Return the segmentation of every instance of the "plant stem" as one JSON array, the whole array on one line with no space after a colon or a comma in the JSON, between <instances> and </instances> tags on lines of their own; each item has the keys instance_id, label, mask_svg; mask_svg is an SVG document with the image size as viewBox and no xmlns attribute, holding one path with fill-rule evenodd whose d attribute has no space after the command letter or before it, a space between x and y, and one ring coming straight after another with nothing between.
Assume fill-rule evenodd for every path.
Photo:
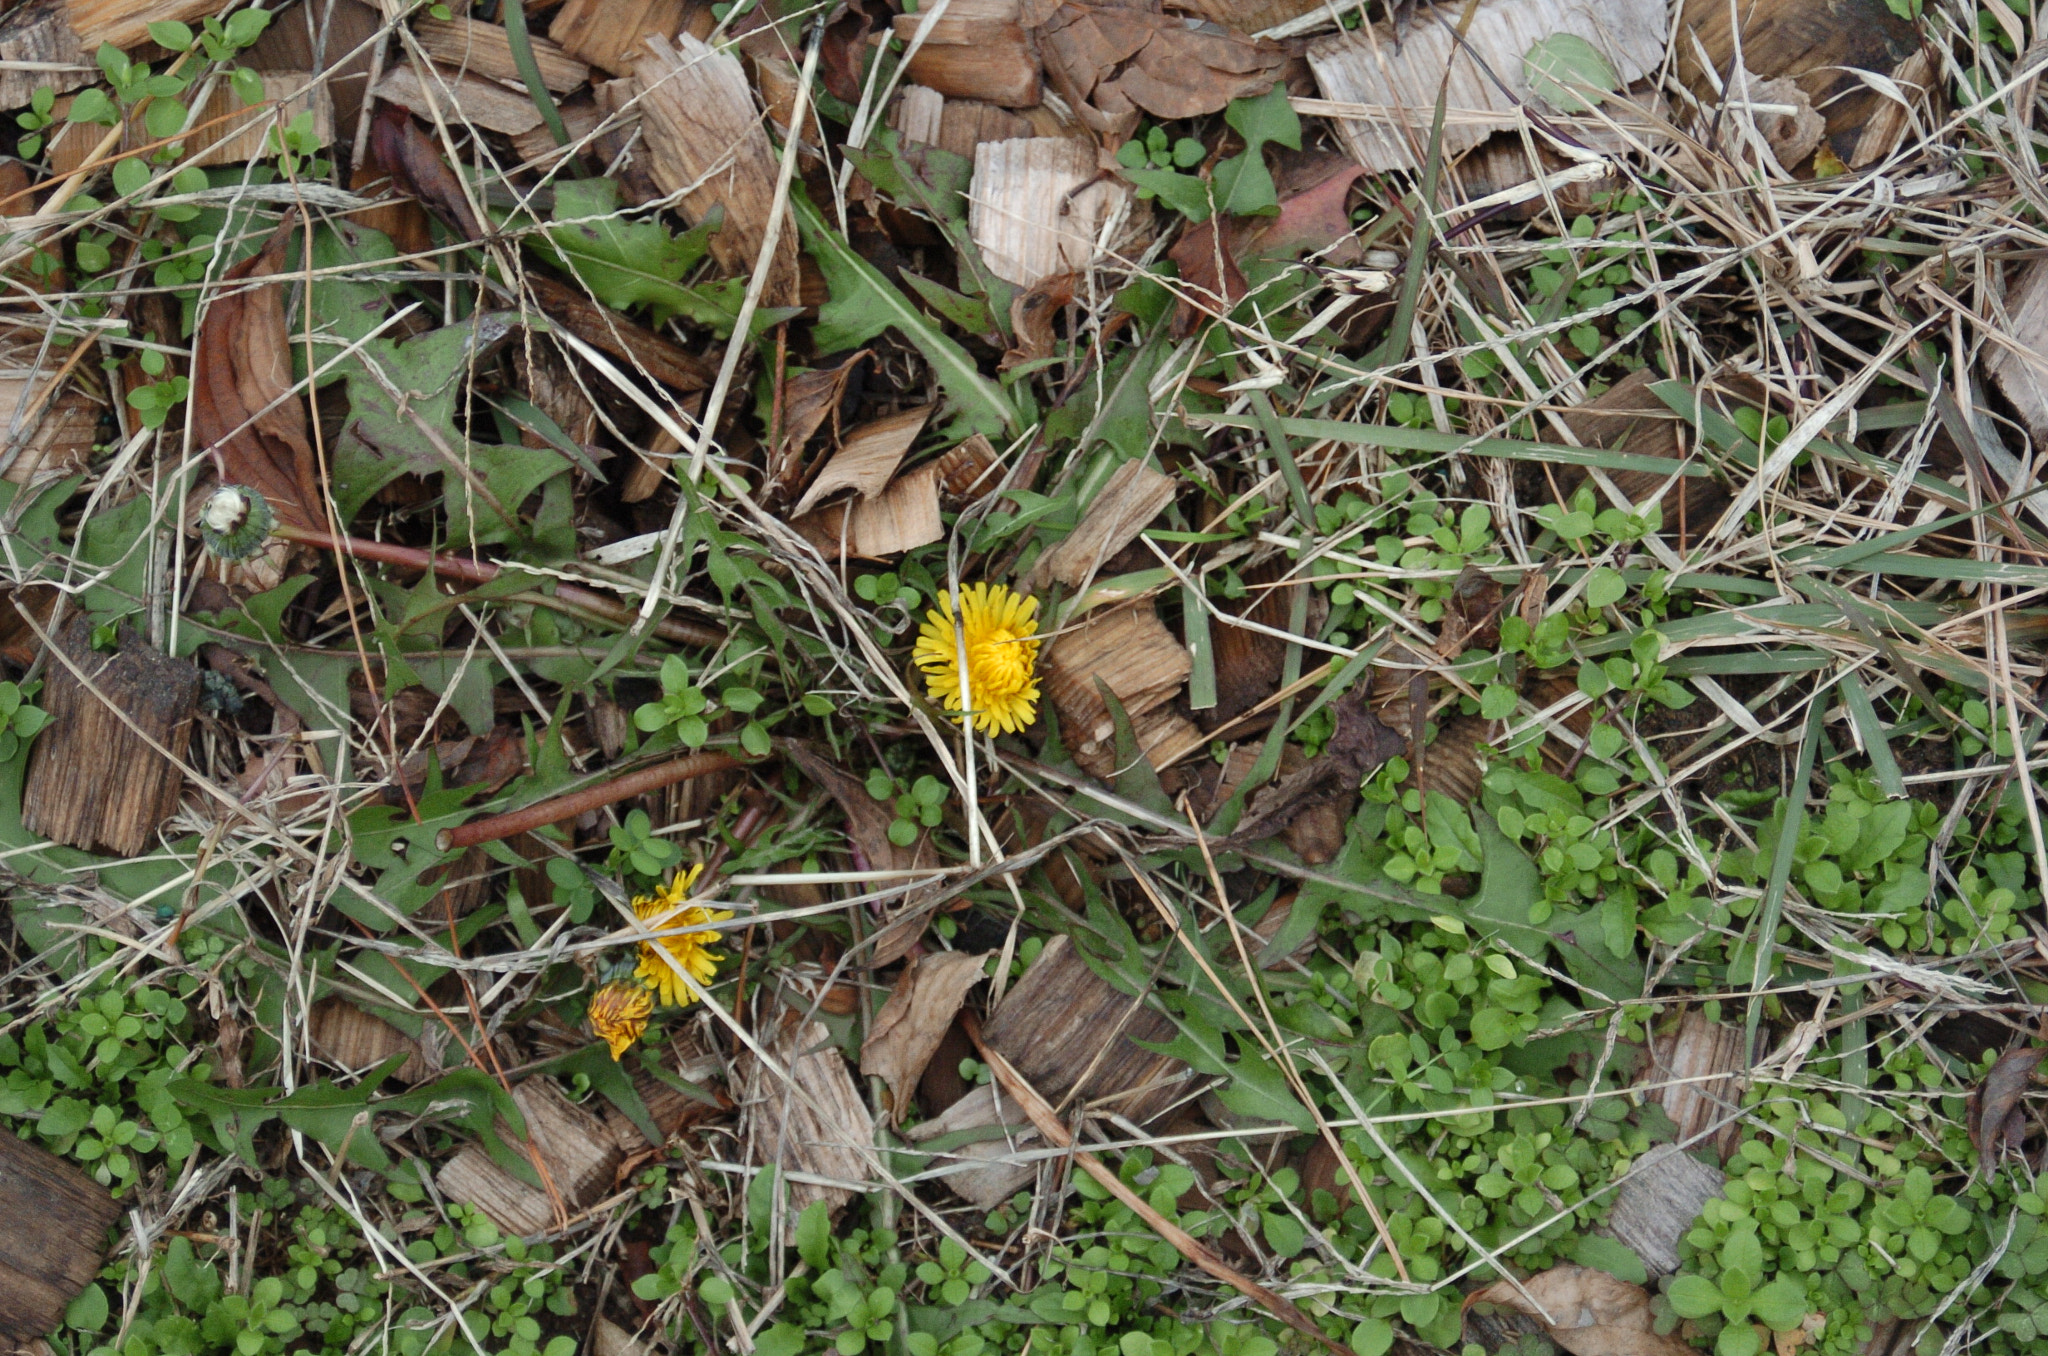
<instances>
[{"instance_id":1,"label":"plant stem","mask_svg":"<svg viewBox=\"0 0 2048 1356\"><path fill-rule=\"evenodd\" d=\"M502 17L514 62L536 108L541 115L557 145L567 147L570 138L563 120L540 73L528 29L523 0L505 0Z\"/></svg>"},{"instance_id":2,"label":"plant stem","mask_svg":"<svg viewBox=\"0 0 2048 1356\"><path fill-rule=\"evenodd\" d=\"M273 536L319 549L471 583L487 583L497 578L503 568L496 563L441 555L423 549L347 536L338 537L324 531L279 523L273 530ZM557 603L583 621L587 615L627 628L636 619L633 610L615 599L571 583L558 581L553 596L536 592L525 596L524 601L551 605ZM675 644L715 645L727 638L723 629L670 617L654 627L657 637Z\"/></svg>"},{"instance_id":3,"label":"plant stem","mask_svg":"<svg viewBox=\"0 0 2048 1356\"><path fill-rule=\"evenodd\" d=\"M438 834L436 850L444 852L510 837L563 821L622 800L689 779L744 766L740 760L721 752L700 752L633 772L621 777L515 810L479 819Z\"/></svg>"}]
</instances>

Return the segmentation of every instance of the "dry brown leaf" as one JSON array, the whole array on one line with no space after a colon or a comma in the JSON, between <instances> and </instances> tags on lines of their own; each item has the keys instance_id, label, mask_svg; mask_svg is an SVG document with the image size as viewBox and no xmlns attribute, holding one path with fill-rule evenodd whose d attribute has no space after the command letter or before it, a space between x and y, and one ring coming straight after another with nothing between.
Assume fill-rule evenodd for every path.
<instances>
[{"instance_id":1,"label":"dry brown leaf","mask_svg":"<svg viewBox=\"0 0 2048 1356\"><path fill-rule=\"evenodd\" d=\"M1650 1297L1644 1289L1599 1270L1567 1262L1518 1282L1501 1280L1469 1295L1463 1305L1468 1311L1475 1303L1497 1304L1538 1319L1553 1342L1578 1356L1698 1356L1695 1348L1677 1337L1655 1333Z\"/></svg>"},{"instance_id":2,"label":"dry brown leaf","mask_svg":"<svg viewBox=\"0 0 2048 1356\"><path fill-rule=\"evenodd\" d=\"M2017 1150L2026 1134L2026 1121L2020 1103L2048 1047L2024 1046L2009 1050L1998 1059L1973 1094L1968 1105L1967 1128L1983 1169L1989 1173L2007 1152Z\"/></svg>"},{"instance_id":3,"label":"dry brown leaf","mask_svg":"<svg viewBox=\"0 0 2048 1356\"><path fill-rule=\"evenodd\" d=\"M378 108L370 145L371 155L400 190L410 194L464 240L480 240L484 234L461 183L445 163L436 148L405 108L388 102Z\"/></svg>"},{"instance_id":4,"label":"dry brown leaf","mask_svg":"<svg viewBox=\"0 0 2048 1356\"><path fill-rule=\"evenodd\" d=\"M861 1049L861 1073L882 1078L889 1088L892 1122L900 1122L910 1103L912 1093L969 991L983 978L984 956L951 951L929 952L913 960L903 971Z\"/></svg>"},{"instance_id":5,"label":"dry brown leaf","mask_svg":"<svg viewBox=\"0 0 2048 1356\"><path fill-rule=\"evenodd\" d=\"M838 451L830 458L792 512L801 516L831 495L850 489L863 499L873 498L886 486L928 421L934 407L926 406L871 421L845 433Z\"/></svg>"},{"instance_id":6,"label":"dry brown leaf","mask_svg":"<svg viewBox=\"0 0 2048 1356\"><path fill-rule=\"evenodd\" d=\"M1188 118L1220 110L1233 99L1265 93L1280 77L1287 55L1281 46L1236 35L1192 30L1174 16L1124 8L1094 8L1068 4L1054 11L1037 33L1046 77L1088 127L1100 136L1119 139L1135 128L1142 111L1162 120Z\"/></svg>"},{"instance_id":7,"label":"dry brown leaf","mask_svg":"<svg viewBox=\"0 0 2048 1356\"><path fill-rule=\"evenodd\" d=\"M1073 302L1080 275L1068 272L1049 275L1040 279L1012 300L1011 307L1011 322L1017 337L1015 347L1001 360L1005 370L1020 363L1045 359L1053 356L1056 339L1052 323L1061 309Z\"/></svg>"},{"instance_id":8,"label":"dry brown leaf","mask_svg":"<svg viewBox=\"0 0 2048 1356\"><path fill-rule=\"evenodd\" d=\"M1228 841L1244 845L1285 831L1305 812L1353 796L1364 777L1404 750L1404 739L1366 710L1362 700L1354 696L1333 703L1335 729L1322 754L1252 796L1240 826Z\"/></svg>"},{"instance_id":9,"label":"dry brown leaf","mask_svg":"<svg viewBox=\"0 0 2048 1356\"><path fill-rule=\"evenodd\" d=\"M294 215L280 226L261 252L227 270L227 287L209 307L194 345L192 412L195 438L214 452L223 481L248 486L263 493L281 522L307 529L323 525L322 500L313 449L307 436L305 407L292 379L283 293L277 286L250 283L275 276L283 268L288 240L297 220Z\"/></svg>"},{"instance_id":10,"label":"dry brown leaf","mask_svg":"<svg viewBox=\"0 0 2048 1356\"><path fill-rule=\"evenodd\" d=\"M802 372L784 380L779 442L774 452L769 478L775 499L786 500L800 482L804 469L802 451L830 418L836 442L838 418L849 382L871 351L862 349L830 368Z\"/></svg>"}]
</instances>

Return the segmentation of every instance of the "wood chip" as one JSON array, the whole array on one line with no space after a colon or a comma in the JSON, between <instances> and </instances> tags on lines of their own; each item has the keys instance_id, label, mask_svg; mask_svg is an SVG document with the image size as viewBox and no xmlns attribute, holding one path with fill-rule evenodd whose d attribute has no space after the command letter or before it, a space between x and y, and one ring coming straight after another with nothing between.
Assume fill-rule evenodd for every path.
<instances>
[{"instance_id":1,"label":"wood chip","mask_svg":"<svg viewBox=\"0 0 2048 1356\"><path fill-rule=\"evenodd\" d=\"M1132 717L1133 736L1138 750L1155 769L1164 769L1170 752L1188 745L1201 746L1206 743L1192 721L1170 706L1162 706ZM1071 751L1077 764L1092 775L1106 781L1113 780L1122 770L1117 764L1113 737L1079 743Z\"/></svg>"},{"instance_id":2,"label":"wood chip","mask_svg":"<svg viewBox=\"0 0 2048 1356\"><path fill-rule=\"evenodd\" d=\"M801 516L831 495L850 489L864 499L872 498L885 487L927 423L934 407L924 406L866 423L845 433L839 448L818 474L792 512Z\"/></svg>"},{"instance_id":3,"label":"wood chip","mask_svg":"<svg viewBox=\"0 0 2048 1356\"><path fill-rule=\"evenodd\" d=\"M907 84L901 90L890 115L890 125L907 140L932 145L940 145L946 99L936 90L919 84Z\"/></svg>"},{"instance_id":4,"label":"wood chip","mask_svg":"<svg viewBox=\"0 0 2048 1356\"><path fill-rule=\"evenodd\" d=\"M1681 418L1650 389L1659 378L1647 367L1630 374L1591 402L1566 412L1563 419L1581 444L1643 456L1669 459L1676 471L1685 453L1680 441ZM1608 471L1604 474L1638 508L1657 496L1665 535L1681 544L1696 540L1712 525L1730 500L1725 486L1715 477L1682 476L1665 488L1672 477L1656 471ZM1555 481L1567 503L1589 474L1583 469L1559 467ZM1596 494L1600 509L1611 506L1606 494Z\"/></svg>"},{"instance_id":5,"label":"wood chip","mask_svg":"<svg viewBox=\"0 0 2048 1356\"><path fill-rule=\"evenodd\" d=\"M2003 304L2010 323L2000 327L2005 341L1988 344L1987 365L1991 376L2038 439L2048 436L2048 260L2029 263L2009 287Z\"/></svg>"},{"instance_id":6,"label":"wood chip","mask_svg":"<svg viewBox=\"0 0 2048 1356\"><path fill-rule=\"evenodd\" d=\"M1098 492L1075 528L1038 559L1025 586L1025 592L1041 593L1052 580L1076 588L1139 536L1140 532L1172 502L1176 489L1175 480L1135 459L1120 465Z\"/></svg>"},{"instance_id":7,"label":"wood chip","mask_svg":"<svg viewBox=\"0 0 2048 1356\"><path fill-rule=\"evenodd\" d=\"M304 11L287 4L273 7L274 19L240 60L253 70L297 73L306 78L316 74L331 107L333 124L353 135L369 85L373 52L382 46L383 13L371 0L313 0L315 23L307 24Z\"/></svg>"},{"instance_id":8,"label":"wood chip","mask_svg":"<svg viewBox=\"0 0 2048 1356\"><path fill-rule=\"evenodd\" d=\"M1721 103L1720 90L1737 61L1766 82L1782 77L1795 81L1813 107L1825 117L1825 137L1835 156L1853 165L1864 131L1885 105L1898 105L1865 82L1859 71L1887 75L1918 53L1921 46L1916 25L1891 12L1884 0L1755 0L1740 6L1740 34L1735 13L1722 0L1684 0L1673 50L1679 78L1710 107ZM1656 7L1660 33L1664 10Z\"/></svg>"},{"instance_id":9,"label":"wood chip","mask_svg":"<svg viewBox=\"0 0 2048 1356\"><path fill-rule=\"evenodd\" d=\"M933 1167L943 1174L937 1179L957 1195L982 1211L992 1210L1028 1184L1037 1175L1037 1163L1018 1161L1020 1151L1040 1146L1041 1136L1015 1101L991 1085L976 1086L935 1117L906 1128L903 1134L913 1144L960 1132L1000 1127L999 1137L973 1140L934 1155Z\"/></svg>"},{"instance_id":10,"label":"wood chip","mask_svg":"<svg viewBox=\"0 0 2048 1356\"><path fill-rule=\"evenodd\" d=\"M70 662L53 656L42 702L52 721L33 744L23 798L23 821L31 832L76 847L132 858L153 845L159 826L176 810L184 776L177 762L185 756L200 689L198 667L150 648L131 629L123 628L114 654L92 648L90 618L74 616L56 641Z\"/></svg>"},{"instance_id":11,"label":"wood chip","mask_svg":"<svg viewBox=\"0 0 2048 1356\"><path fill-rule=\"evenodd\" d=\"M516 136L541 126L542 120L530 97L487 79L435 66L426 80L410 66L397 66L387 71L374 90L377 99L409 109L431 125L437 114L446 122L472 125L481 129Z\"/></svg>"},{"instance_id":12,"label":"wood chip","mask_svg":"<svg viewBox=\"0 0 2048 1356\"><path fill-rule=\"evenodd\" d=\"M1087 270L1096 252L1096 239L1102 225L1126 193L1120 182L1097 180L1096 156L1090 144L1075 139L1041 137L978 144L969 205L970 230L991 272L1025 288L1052 273Z\"/></svg>"},{"instance_id":13,"label":"wood chip","mask_svg":"<svg viewBox=\"0 0 2048 1356\"><path fill-rule=\"evenodd\" d=\"M548 1078L529 1078L513 1089L512 1096L526 1122L532 1143L546 1165L546 1179L551 1181L571 1215L592 1205L610 1189L622 1153L602 1121L587 1110L569 1101ZM468 1145L451 1157L435 1178L441 1196L477 1207L507 1232L529 1237L555 1228L556 1220L550 1196L504 1171L480 1145ZM517 1153L526 1148L502 1119L496 1130Z\"/></svg>"},{"instance_id":14,"label":"wood chip","mask_svg":"<svg viewBox=\"0 0 2048 1356\"><path fill-rule=\"evenodd\" d=\"M1014 109L1034 106L1042 100L1041 71L1038 51L1020 21L1017 0L950 0L905 69L909 79L949 97L977 100ZM904 14L894 17L894 34L907 45L925 22L923 14Z\"/></svg>"},{"instance_id":15,"label":"wood chip","mask_svg":"<svg viewBox=\"0 0 2048 1356\"><path fill-rule=\"evenodd\" d=\"M717 1099L711 1103L680 1090L635 1060L629 1061L633 1085L665 1143L681 1129L717 1114L731 1105L719 1085L725 1069L723 1056L675 1048L683 1044L685 1037L672 1037L670 1048L663 1052L662 1065L677 1077L700 1086ZM649 1143L640 1127L618 1107L608 1104L603 1115L614 1139L630 1153L640 1149L661 1147L659 1143Z\"/></svg>"},{"instance_id":16,"label":"wood chip","mask_svg":"<svg viewBox=\"0 0 2048 1356\"><path fill-rule=\"evenodd\" d=\"M334 133L333 105L325 82L314 83L304 72L260 72L267 107L246 107L226 82L219 82L196 120L202 124L214 119L226 119L207 131L197 133L186 142L191 164L202 166L229 164L273 158L278 152L271 144L270 132L274 128L291 124L301 113L312 113L311 131L318 147L331 146ZM247 117L229 116L246 110Z\"/></svg>"},{"instance_id":17,"label":"wood chip","mask_svg":"<svg viewBox=\"0 0 2048 1356\"><path fill-rule=\"evenodd\" d=\"M940 488L948 500L963 504L977 500L994 490L1002 478L999 458L985 435L976 434L940 456L937 461Z\"/></svg>"},{"instance_id":18,"label":"wood chip","mask_svg":"<svg viewBox=\"0 0 2048 1356\"><path fill-rule=\"evenodd\" d=\"M70 1302L92 1282L104 1259L106 1233L122 1215L122 1205L75 1167L10 1133L0 1136L0 1250L0 1334L26 1344L58 1330Z\"/></svg>"},{"instance_id":19,"label":"wood chip","mask_svg":"<svg viewBox=\"0 0 2048 1356\"><path fill-rule=\"evenodd\" d=\"M1050 643L1041 659L1045 690L1057 708L1066 740L1072 745L1111 738L1115 726L1094 682L1101 679L1133 718L1173 698L1193 668L1189 654L1166 629L1150 603L1094 613Z\"/></svg>"},{"instance_id":20,"label":"wood chip","mask_svg":"<svg viewBox=\"0 0 2048 1356\"><path fill-rule=\"evenodd\" d=\"M525 85L512 51L509 35L503 26L462 17L446 21L421 16L414 24L414 34L427 55L443 66L463 73L480 75L523 90ZM554 41L536 37L532 39L533 56L545 87L556 94L570 93L589 79L589 65L566 54Z\"/></svg>"},{"instance_id":21,"label":"wood chip","mask_svg":"<svg viewBox=\"0 0 2048 1356\"><path fill-rule=\"evenodd\" d=\"M1618 1190L1610 1216L1595 1232L1618 1240L1636 1253L1652 1277L1674 1273L1680 1267L1679 1240L1691 1229L1706 1201L1720 1195L1727 1179L1724 1173L1671 1144L1656 1145L1636 1161Z\"/></svg>"},{"instance_id":22,"label":"wood chip","mask_svg":"<svg viewBox=\"0 0 2048 1356\"><path fill-rule=\"evenodd\" d=\"M0 62L8 65L0 70L0 105L11 108L29 105L37 89L47 86L59 94L99 81L102 77L93 60L93 51L73 29L67 17L65 0L28 0L0 16Z\"/></svg>"},{"instance_id":23,"label":"wood chip","mask_svg":"<svg viewBox=\"0 0 2048 1356\"><path fill-rule=\"evenodd\" d=\"M685 33L673 45L658 36L646 40L647 52L633 66L641 91L642 116L655 181L668 193L684 192L681 211L692 223L702 221L715 207L724 209L724 225L710 237L710 252L726 273L751 275L764 238L773 205L778 163L742 65L735 56L715 50ZM791 304L798 294L797 232L793 221L784 220L762 304L773 306Z\"/></svg>"},{"instance_id":24,"label":"wood chip","mask_svg":"<svg viewBox=\"0 0 2048 1356\"><path fill-rule=\"evenodd\" d=\"M335 995L316 1002L309 1015L309 1033L312 1052L351 1073L363 1073L402 1053L409 1056L392 1077L403 1083L415 1083L441 1072L438 1045L430 1062L423 1053L422 1045L386 1021Z\"/></svg>"},{"instance_id":25,"label":"wood chip","mask_svg":"<svg viewBox=\"0 0 2048 1356\"><path fill-rule=\"evenodd\" d=\"M24 421L14 435L22 440L18 451L4 473L4 480L18 484L76 473L90 461L98 435L102 405L78 387L70 386L45 404L38 403L52 373L47 370L39 373L29 366L0 368L0 448L6 447L6 431L18 416ZM24 355L32 363L34 354Z\"/></svg>"},{"instance_id":26,"label":"wood chip","mask_svg":"<svg viewBox=\"0 0 2048 1356\"><path fill-rule=\"evenodd\" d=\"M1371 173L1420 168L1424 161L1439 88L1449 67L1442 146L1447 156L1460 153L1482 142L1495 131L1520 125L1520 101L1532 98L1524 73L1523 55L1540 40L1563 33L1579 37L1598 48L1624 83L1638 79L1663 61L1666 48L1665 6L1659 0L1481 0L1465 42L1471 54L1453 61L1458 5L1423 10L1413 17L1397 45L1387 24L1319 40L1308 48L1307 60L1326 99L1357 106L1358 116L1339 120L1339 132L1355 159ZM1490 75L1472 57L1484 59Z\"/></svg>"},{"instance_id":27,"label":"wood chip","mask_svg":"<svg viewBox=\"0 0 2048 1356\"><path fill-rule=\"evenodd\" d=\"M1181 7L1223 27L1248 35L1255 35L1324 8L1326 0L1182 0Z\"/></svg>"},{"instance_id":28,"label":"wood chip","mask_svg":"<svg viewBox=\"0 0 2048 1356\"><path fill-rule=\"evenodd\" d=\"M881 1078L890 1090L891 1120L898 1123L909 1109L917 1083L947 1033L968 992L983 979L986 956L941 950L917 957L905 968L862 1045L861 1074Z\"/></svg>"},{"instance_id":29,"label":"wood chip","mask_svg":"<svg viewBox=\"0 0 2048 1356\"><path fill-rule=\"evenodd\" d=\"M1678 1128L1678 1142L1683 1148L1710 1127L1727 1122L1711 1141L1724 1157L1736 1139L1740 1127L1729 1118L1739 1106L1745 1079L1741 1076L1751 1063L1742 1053L1742 1032L1731 1026L1710 1022L1697 1011L1687 1011L1675 1033L1653 1039L1651 1065L1644 1077L1646 1082L1671 1084L1652 1093Z\"/></svg>"},{"instance_id":30,"label":"wood chip","mask_svg":"<svg viewBox=\"0 0 2048 1356\"><path fill-rule=\"evenodd\" d=\"M630 75L634 62L643 54L645 37L675 35L682 27L688 7L686 0L567 0L551 23L548 36L567 55L617 75Z\"/></svg>"},{"instance_id":31,"label":"wood chip","mask_svg":"<svg viewBox=\"0 0 2048 1356\"><path fill-rule=\"evenodd\" d=\"M777 1165L783 1171L852 1184L867 1182L869 1171L862 1147L873 1142L869 1116L846 1062L823 1023L788 1020L767 1048L777 1063L788 1072L788 1080L771 1073L756 1058L747 1061L742 1126L757 1165ZM854 1197L853 1188L785 1179L787 1194L786 1234L791 1231L805 1206L823 1200L834 1214Z\"/></svg>"}]
</instances>

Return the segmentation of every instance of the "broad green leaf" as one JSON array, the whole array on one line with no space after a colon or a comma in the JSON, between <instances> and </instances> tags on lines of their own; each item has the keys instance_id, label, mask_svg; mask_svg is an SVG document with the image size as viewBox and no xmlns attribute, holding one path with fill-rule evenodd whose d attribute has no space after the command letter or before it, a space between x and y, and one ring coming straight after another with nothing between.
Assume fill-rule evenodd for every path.
<instances>
[{"instance_id":1,"label":"broad green leaf","mask_svg":"<svg viewBox=\"0 0 2048 1356\"><path fill-rule=\"evenodd\" d=\"M1676 1313L1685 1318L1700 1318L1719 1313L1722 1305L1721 1291L1710 1279L1694 1274L1681 1274L1673 1279L1667 1292L1667 1297Z\"/></svg>"},{"instance_id":2,"label":"broad green leaf","mask_svg":"<svg viewBox=\"0 0 2048 1356\"><path fill-rule=\"evenodd\" d=\"M1524 74L1530 91L1562 113L1585 112L1621 87L1615 71L1598 49L1582 37L1567 33L1555 33L1534 44L1523 57Z\"/></svg>"},{"instance_id":3,"label":"broad green leaf","mask_svg":"<svg viewBox=\"0 0 2048 1356\"><path fill-rule=\"evenodd\" d=\"M822 307L812 341L820 352L830 353L853 349L891 327L919 349L972 428L989 434L1020 429L1019 415L998 386L982 374L972 358L943 334L868 261L851 249L800 194L791 201L806 244L827 280L833 298Z\"/></svg>"}]
</instances>

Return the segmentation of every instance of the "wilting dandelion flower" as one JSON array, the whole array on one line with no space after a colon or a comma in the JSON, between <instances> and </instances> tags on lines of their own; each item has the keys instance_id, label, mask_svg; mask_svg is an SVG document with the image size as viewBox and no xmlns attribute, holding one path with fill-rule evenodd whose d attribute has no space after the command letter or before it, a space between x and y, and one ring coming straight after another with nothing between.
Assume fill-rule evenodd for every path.
<instances>
[{"instance_id":1,"label":"wilting dandelion flower","mask_svg":"<svg viewBox=\"0 0 2048 1356\"><path fill-rule=\"evenodd\" d=\"M683 903L704 868L699 864L677 874L668 886L632 900L636 915L645 925L668 935L640 943L636 975L664 1005L687 1006L695 997L676 970L685 970L702 986L710 985L724 956L708 949L719 940L716 930L674 932L676 928L698 927L732 918L732 912Z\"/></svg>"},{"instance_id":2,"label":"wilting dandelion flower","mask_svg":"<svg viewBox=\"0 0 2048 1356\"><path fill-rule=\"evenodd\" d=\"M1039 691L1035 670L1040 643L1037 639L1037 600L1000 584L977 583L962 590L957 623L951 595L943 596L922 625L914 652L915 661L926 675L929 696L949 711L971 709L974 728L988 734L1016 732L1031 724ZM964 638L968 682L967 701L962 703L959 649Z\"/></svg>"},{"instance_id":3,"label":"wilting dandelion flower","mask_svg":"<svg viewBox=\"0 0 2048 1356\"><path fill-rule=\"evenodd\" d=\"M594 995L587 1011L592 1031L605 1040L615 1061L644 1034L653 1006L653 993L637 979L622 979L606 983Z\"/></svg>"}]
</instances>

